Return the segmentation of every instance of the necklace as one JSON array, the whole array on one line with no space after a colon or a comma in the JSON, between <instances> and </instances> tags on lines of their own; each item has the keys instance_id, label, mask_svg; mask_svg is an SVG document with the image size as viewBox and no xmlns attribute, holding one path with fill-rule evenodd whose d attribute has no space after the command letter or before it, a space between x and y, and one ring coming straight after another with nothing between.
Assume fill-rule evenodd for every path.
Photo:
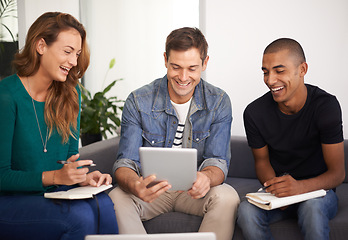
<instances>
[{"instance_id":1,"label":"necklace","mask_svg":"<svg viewBox=\"0 0 348 240\"><path fill-rule=\"evenodd\" d=\"M34 101L31 95L30 86L29 81L27 76L28 89L32 102L33 106L36 119L40 135L42 142L43 148L43 152L46 153L47 151L47 147L46 149L48 138L48 126L46 132L46 137L45 142L44 142L41 131L38 119L36 110L35 106Z\"/></svg>"}]
</instances>

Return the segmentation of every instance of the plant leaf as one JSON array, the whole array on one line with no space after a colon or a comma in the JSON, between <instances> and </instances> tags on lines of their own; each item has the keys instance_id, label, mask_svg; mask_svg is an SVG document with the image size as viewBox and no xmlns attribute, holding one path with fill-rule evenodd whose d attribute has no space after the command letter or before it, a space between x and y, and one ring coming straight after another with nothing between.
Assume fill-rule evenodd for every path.
<instances>
[{"instance_id":1,"label":"plant leaf","mask_svg":"<svg viewBox=\"0 0 348 240\"><path fill-rule=\"evenodd\" d=\"M116 79L109 84L103 91L97 92L92 96L90 92L86 88L82 87L81 94L81 110L80 117L81 115L80 126L80 133L101 133L104 139L108 139L106 133L114 134L113 130L116 130L119 125L120 127L121 121L118 115L117 110L123 109L124 100L118 100L116 96L106 97L105 95L116 83L118 81L124 79ZM109 66L109 69L115 66L115 59L111 59Z\"/></svg>"},{"instance_id":2,"label":"plant leaf","mask_svg":"<svg viewBox=\"0 0 348 240\"><path fill-rule=\"evenodd\" d=\"M113 68L115 64L116 60L115 62L115 58L111 59L111 60L109 64L109 69Z\"/></svg>"},{"instance_id":3,"label":"plant leaf","mask_svg":"<svg viewBox=\"0 0 348 240\"><path fill-rule=\"evenodd\" d=\"M115 84L117 80L115 80L107 86L103 91L103 94L107 93Z\"/></svg>"}]
</instances>

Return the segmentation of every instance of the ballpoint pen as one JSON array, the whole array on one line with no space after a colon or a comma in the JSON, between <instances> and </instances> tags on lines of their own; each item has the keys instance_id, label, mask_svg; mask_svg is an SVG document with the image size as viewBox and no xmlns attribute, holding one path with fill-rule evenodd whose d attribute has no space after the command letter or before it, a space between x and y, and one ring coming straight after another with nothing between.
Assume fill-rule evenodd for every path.
<instances>
[{"instance_id":1,"label":"ballpoint pen","mask_svg":"<svg viewBox=\"0 0 348 240\"><path fill-rule=\"evenodd\" d=\"M269 185L267 186L266 186L259 188L257 192L263 191L267 189L269 187L273 185Z\"/></svg>"},{"instance_id":2,"label":"ballpoint pen","mask_svg":"<svg viewBox=\"0 0 348 240\"><path fill-rule=\"evenodd\" d=\"M269 186L264 186L260 188L257 192L263 191L267 189L269 187L273 185L267 185ZM288 173L284 173L279 176L280 177L285 176L290 174Z\"/></svg>"},{"instance_id":3,"label":"ballpoint pen","mask_svg":"<svg viewBox=\"0 0 348 240\"><path fill-rule=\"evenodd\" d=\"M58 160L57 163L62 164L66 164L73 163L65 160ZM84 165L87 166L95 166L97 165L93 163L89 165Z\"/></svg>"}]
</instances>

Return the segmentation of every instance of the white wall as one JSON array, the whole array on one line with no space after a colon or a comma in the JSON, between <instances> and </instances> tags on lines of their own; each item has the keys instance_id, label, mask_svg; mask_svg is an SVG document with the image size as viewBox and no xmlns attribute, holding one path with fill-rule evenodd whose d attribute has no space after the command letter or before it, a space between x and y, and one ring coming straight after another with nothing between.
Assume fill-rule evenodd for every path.
<instances>
[{"instance_id":1,"label":"white wall","mask_svg":"<svg viewBox=\"0 0 348 240\"><path fill-rule=\"evenodd\" d=\"M166 70L163 61L163 55L166 37L173 29L184 26L199 26L206 35L209 46L210 59L204 78L208 81L226 90L232 100L234 120L232 130L232 135L245 135L242 117L243 111L247 104L267 91L262 78L261 66L262 52L271 41L281 37L290 37L299 41L304 48L309 66L306 82L317 85L338 97L343 111L344 131L345 138L348 138L348 75L344 73L348 65L348 0L295 0L291 1L279 0L250 0L246 1L232 0L200 0L199 24L198 20L198 0L94 0L81 0L81 20L87 28L88 39L91 49L91 64L86 74L86 87L93 92L99 91L111 58L116 58L116 67L109 73L106 84L117 78L126 79L118 83L111 93L123 99L133 90L165 74ZM19 16L19 32L20 46L23 46L26 32L33 21L45 11L60 11L67 12L79 18L79 0L18 0Z\"/></svg>"},{"instance_id":2,"label":"white wall","mask_svg":"<svg viewBox=\"0 0 348 240\"><path fill-rule=\"evenodd\" d=\"M348 0L294 0L290 1L268 0L250 0L246 1L232 0L201 0L201 18L205 19L203 27L209 46L210 61L206 73L206 80L226 90L231 99L233 107L233 122L232 135L245 135L242 115L247 104L263 94L268 90L263 82L263 75L261 69L262 52L266 46L274 40L281 37L289 37L299 41L304 49L309 67L305 81L318 86L336 96L340 102L343 114L344 128L344 137L348 138L348 76L346 72L348 65Z\"/></svg>"},{"instance_id":3,"label":"white wall","mask_svg":"<svg viewBox=\"0 0 348 240\"><path fill-rule=\"evenodd\" d=\"M60 1L54 0L17 0L18 12L18 23L19 47L20 49L24 46L25 42L25 38L28 30L32 23L41 15L46 12L52 11L56 11L68 13L72 15L79 20L79 0L58 0Z\"/></svg>"},{"instance_id":4,"label":"white wall","mask_svg":"<svg viewBox=\"0 0 348 240\"><path fill-rule=\"evenodd\" d=\"M114 88L110 91L110 95L115 95L120 99L126 99L130 92L158 78L163 77L166 73L164 62L163 54L165 50L165 41L168 34L176 28L187 26L199 26L199 15L198 0L126 0L83 0L81 3L81 18L87 30L89 44L91 51L91 59L90 66L85 75L85 87L93 93L99 91L110 83L113 79L123 78L124 80L117 83ZM116 60L116 65L108 74L106 82L103 87L103 81L109 65L109 61L114 57Z\"/></svg>"}]
</instances>

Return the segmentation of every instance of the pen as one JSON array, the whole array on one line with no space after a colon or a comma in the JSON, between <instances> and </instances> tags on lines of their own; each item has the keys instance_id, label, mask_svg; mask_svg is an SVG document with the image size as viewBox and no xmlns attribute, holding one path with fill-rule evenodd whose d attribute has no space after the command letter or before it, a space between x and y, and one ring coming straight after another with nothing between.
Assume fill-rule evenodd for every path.
<instances>
[{"instance_id":1,"label":"pen","mask_svg":"<svg viewBox=\"0 0 348 240\"><path fill-rule=\"evenodd\" d=\"M258 192L266 190L266 189L271 186L273 185L270 185L266 186L259 188Z\"/></svg>"},{"instance_id":2,"label":"pen","mask_svg":"<svg viewBox=\"0 0 348 240\"><path fill-rule=\"evenodd\" d=\"M273 186L271 185L267 185L269 186L264 186L259 189L258 192L266 190L268 187ZM280 177L285 176L290 174L288 173L286 173L286 172L282 174L278 177Z\"/></svg>"},{"instance_id":3,"label":"pen","mask_svg":"<svg viewBox=\"0 0 348 240\"><path fill-rule=\"evenodd\" d=\"M71 163L71 162L64 160L58 160L57 163L62 164L67 164ZM85 165L88 166L95 166L97 165L93 163L89 165Z\"/></svg>"}]
</instances>

